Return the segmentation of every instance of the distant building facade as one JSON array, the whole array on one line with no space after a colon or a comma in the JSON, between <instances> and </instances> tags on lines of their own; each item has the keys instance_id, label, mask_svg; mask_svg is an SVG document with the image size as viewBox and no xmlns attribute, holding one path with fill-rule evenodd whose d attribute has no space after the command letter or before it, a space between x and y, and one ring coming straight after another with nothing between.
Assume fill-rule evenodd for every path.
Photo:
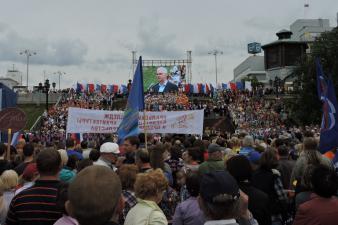
<instances>
[{"instance_id":1,"label":"distant building facade","mask_svg":"<svg viewBox=\"0 0 338 225\"><path fill-rule=\"evenodd\" d=\"M244 78L249 77L256 76L259 82L263 83L267 86L272 86L272 82L277 78L281 79L287 85L292 85L293 81L292 74L300 59L311 52L311 46L316 37L320 36L323 32L327 32L333 29L330 25L330 21L327 19L299 19L290 25L290 30L282 30L277 33L278 40L272 42L261 46L264 51L264 56L255 56L257 55L250 56L238 65L234 70L234 76L233 81L240 81Z\"/></svg>"},{"instance_id":2,"label":"distant building facade","mask_svg":"<svg viewBox=\"0 0 338 225\"><path fill-rule=\"evenodd\" d=\"M15 80L14 80L11 78L4 77L0 77L0 83L1 83L5 85L9 88L13 90L14 85L15 86L18 86L19 84L19 82Z\"/></svg>"},{"instance_id":3,"label":"distant building facade","mask_svg":"<svg viewBox=\"0 0 338 225\"><path fill-rule=\"evenodd\" d=\"M290 30L292 33L292 40L299 41L313 42L314 41L316 37L320 36L323 32L331 31L334 27L330 27L330 23L329 19L299 19L290 25Z\"/></svg>"},{"instance_id":4,"label":"distant building facade","mask_svg":"<svg viewBox=\"0 0 338 225\"><path fill-rule=\"evenodd\" d=\"M240 81L245 78L250 77L248 78L256 77L258 81L263 83L267 82L266 78L266 74L264 64L264 56L253 55L251 56L250 56L237 66L234 70L234 79L233 79L235 82Z\"/></svg>"},{"instance_id":5,"label":"distant building facade","mask_svg":"<svg viewBox=\"0 0 338 225\"><path fill-rule=\"evenodd\" d=\"M303 56L305 56L307 47L307 42L303 41L296 41L291 39L292 32L287 30L280 30L276 35L278 36L278 40L268 44L261 46L264 51L264 60L265 68L268 81L273 80L277 77L283 80L293 73L294 68Z\"/></svg>"}]
</instances>

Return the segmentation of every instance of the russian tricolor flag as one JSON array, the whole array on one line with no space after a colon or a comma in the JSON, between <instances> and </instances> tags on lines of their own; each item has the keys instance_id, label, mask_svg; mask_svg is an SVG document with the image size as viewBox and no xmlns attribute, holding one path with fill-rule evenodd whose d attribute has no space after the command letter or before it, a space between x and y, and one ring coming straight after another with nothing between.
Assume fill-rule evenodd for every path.
<instances>
[{"instance_id":1,"label":"russian tricolor flag","mask_svg":"<svg viewBox=\"0 0 338 225\"><path fill-rule=\"evenodd\" d=\"M89 93L93 93L95 89L95 88L94 84L88 84L87 86L87 90Z\"/></svg>"}]
</instances>

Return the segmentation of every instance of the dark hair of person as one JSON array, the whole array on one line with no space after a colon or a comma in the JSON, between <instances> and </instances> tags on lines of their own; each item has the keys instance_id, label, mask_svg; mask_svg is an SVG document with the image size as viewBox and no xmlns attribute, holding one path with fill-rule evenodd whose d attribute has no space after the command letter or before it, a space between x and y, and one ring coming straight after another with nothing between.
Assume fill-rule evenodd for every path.
<instances>
[{"instance_id":1,"label":"dark hair of person","mask_svg":"<svg viewBox=\"0 0 338 225\"><path fill-rule=\"evenodd\" d=\"M222 147L227 147L226 142L227 141L223 138L217 138L216 143L217 144Z\"/></svg>"},{"instance_id":2,"label":"dark hair of person","mask_svg":"<svg viewBox=\"0 0 338 225\"><path fill-rule=\"evenodd\" d=\"M75 142L74 139L70 138L69 137L66 141L66 147L67 149L75 146Z\"/></svg>"},{"instance_id":3,"label":"dark hair of person","mask_svg":"<svg viewBox=\"0 0 338 225\"><path fill-rule=\"evenodd\" d=\"M163 170L164 170L164 162L163 158L164 148L163 144L157 144L153 146L149 149L150 164L153 169L157 169L159 168Z\"/></svg>"},{"instance_id":4,"label":"dark hair of person","mask_svg":"<svg viewBox=\"0 0 338 225\"><path fill-rule=\"evenodd\" d=\"M192 159L193 161L197 161L200 162L204 160L200 158L203 158L203 151L202 153L199 147L191 147L193 148L189 148L187 149L188 153L189 156L193 158Z\"/></svg>"},{"instance_id":5,"label":"dark hair of person","mask_svg":"<svg viewBox=\"0 0 338 225\"><path fill-rule=\"evenodd\" d=\"M98 160L100 156L100 151L96 149L92 149L90 152L89 157L89 159L93 161L94 162Z\"/></svg>"},{"instance_id":6,"label":"dark hair of person","mask_svg":"<svg viewBox=\"0 0 338 225\"><path fill-rule=\"evenodd\" d=\"M219 220L239 217L240 209L240 200L238 199L234 201L229 195L229 200L225 200L219 203L210 203L200 198L201 204L201 208L204 213L206 217L210 218L212 220Z\"/></svg>"},{"instance_id":7,"label":"dark hair of person","mask_svg":"<svg viewBox=\"0 0 338 225\"><path fill-rule=\"evenodd\" d=\"M262 153L260 160L260 168L266 170L268 170L275 169L278 165L277 153L275 149L271 148L267 148L265 152Z\"/></svg>"},{"instance_id":8,"label":"dark hair of person","mask_svg":"<svg viewBox=\"0 0 338 225\"><path fill-rule=\"evenodd\" d=\"M139 137L135 136L130 136L126 138L125 137L125 141L129 141L129 142L132 146L136 145L136 148L139 148L140 144L140 140Z\"/></svg>"},{"instance_id":9,"label":"dark hair of person","mask_svg":"<svg viewBox=\"0 0 338 225\"><path fill-rule=\"evenodd\" d=\"M88 142L84 140L81 142L81 149L87 149L88 147Z\"/></svg>"},{"instance_id":10,"label":"dark hair of person","mask_svg":"<svg viewBox=\"0 0 338 225\"><path fill-rule=\"evenodd\" d=\"M42 150L37 156L37 161L36 159L37 167L37 168L41 176L43 175L48 176L52 176L57 175L61 168L62 160L61 162L61 157L58 151L54 150L50 150L44 149L46 150Z\"/></svg>"},{"instance_id":11,"label":"dark hair of person","mask_svg":"<svg viewBox=\"0 0 338 225\"><path fill-rule=\"evenodd\" d=\"M7 150L7 146L5 144L1 143L0 144L0 156L3 156Z\"/></svg>"},{"instance_id":12,"label":"dark hair of person","mask_svg":"<svg viewBox=\"0 0 338 225\"><path fill-rule=\"evenodd\" d=\"M79 160L76 155L70 155L69 157L68 155L68 160L66 166L72 169L72 170L76 169L77 163Z\"/></svg>"},{"instance_id":13,"label":"dark hair of person","mask_svg":"<svg viewBox=\"0 0 338 225\"><path fill-rule=\"evenodd\" d=\"M136 160L140 160L143 163L149 163L150 161L149 152L147 150L143 149L142 149L138 151L137 151L135 156L136 158Z\"/></svg>"},{"instance_id":14,"label":"dark hair of person","mask_svg":"<svg viewBox=\"0 0 338 225\"><path fill-rule=\"evenodd\" d=\"M275 147L278 148L280 146L284 145L284 140L279 138L275 140Z\"/></svg>"},{"instance_id":15,"label":"dark hair of person","mask_svg":"<svg viewBox=\"0 0 338 225\"><path fill-rule=\"evenodd\" d=\"M134 190L134 186L137 174L138 174L138 167L135 165L131 165L125 164L120 167L118 171L118 175L119 175L123 191L124 190Z\"/></svg>"},{"instance_id":16,"label":"dark hair of person","mask_svg":"<svg viewBox=\"0 0 338 225\"><path fill-rule=\"evenodd\" d=\"M57 149L65 149L65 144L61 142L60 141L57 145Z\"/></svg>"},{"instance_id":17,"label":"dark hair of person","mask_svg":"<svg viewBox=\"0 0 338 225\"><path fill-rule=\"evenodd\" d=\"M171 159L175 160L179 160L180 159L182 154L181 149L181 147L177 145L173 145L172 147L171 145L170 151Z\"/></svg>"},{"instance_id":18,"label":"dark hair of person","mask_svg":"<svg viewBox=\"0 0 338 225\"><path fill-rule=\"evenodd\" d=\"M201 140L197 140L193 143L193 147L198 147L203 151L205 151L205 146L203 141Z\"/></svg>"},{"instance_id":19,"label":"dark hair of person","mask_svg":"<svg viewBox=\"0 0 338 225\"><path fill-rule=\"evenodd\" d=\"M237 182L241 182L246 180L250 180L250 179L252 175L252 168L250 162L245 155L237 155L228 159L226 163L226 167L229 173L235 178Z\"/></svg>"},{"instance_id":20,"label":"dark hair of person","mask_svg":"<svg viewBox=\"0 0 338 225\"><path fill-rule=\"evenodd\" d=\"M189 140L192 145L194 145L192 144L196 141L196 137L194 136L190 136L187 138L188 142Z\"/></svg>"},{"instance_id":21,"label":"dark hair of person","mask_svg":"<svg viewBox=\"0 0 338 225\"><path fill-rule=\"evenodd\" d=\"M314 135L312 131L305 131L304 134L304 138L309 137L314 137Z\"/></svg>"},{"instance_id":22,"label":"dark hair of person","mask_svg":"<svg viewBox=\"0 0 338 225\"><path fill-rule=\"evenodd\" d=\"M289 154L289 150L287 146L286 145L282 145L277 148L278 152L279 155L282 156L288 156Z\"/></svg>"},{"instance_id":23,"label":"dark hair of person","mask_svg":"<svg viewBox=\"0 0 338 225\"><path fill-rule=\"evenodd\" d=\"M34 146L31 144L25 144L23 148L23 155L26 157L32 156L34 153Z\"/></svg>"},{"instance_id":24,"label":"dark hair of person","mask_svg":"<svg viewBox=\"0 0 338 225\"><path fill-rule=\"evenodd\" d=\"M68 215L68 214L65 208L65 204L68 200L68 191L69 183L63 182L61 182L58 189L56 203L58 209L64 214Z\"/></svg>"},{"instance_id":25,"label":"dark hair of person","mask_svg":"<svg viewBox=\"0 0 338 225\"><path fill-rule=\"evenodd\" d=\"M89 166L93 165L93 161L89 159L85 159L78 161L77 166L77 173L78 173L85 168Z\"/></svg>"},{"instance_id":26,"label":"dark hair of person","mask_svg":"<svg viewBox=\"0 0 338 225\"><path fill-rule=\"evenodd\" d=\"M199 194L200 184L199 175L197 173L191 172L187 174L186 181L186 186L189 193L192 197L197 197Z\"/></svg>"},{"instance_id":27,"label":"dark hair of person","mask_svg":"<svg viewBox=\"0 0 338 225\"><path fill-rule=\"evenodd\" d=\"M271 145L272 142L271 139L267 139L266 142L268 145Z\"/></svg>"},{"instance_id":28,"label":"dark hair of person","mask_svg":"<svg viewBox=\"0 0 338 225\"><path fill-rule=\"evenodd\" d=\"M314 168L311 179L312 186L314 193L315 193L319 196L325 198L329 198L337 193L338 185L338 179L337 175L333 169L327 168L329 167L322 165L320 165L315 168Z\"/></svg>"},{"instance_id":29,"label":"dark hair of person","mask_svg":"<svg viewBox=\"0 0 338 225\"><path fill-rule=\"evenodd\" d=\"M140 143L145 143L145 134L144 133L140 133L138 136L138 137L140 141Z\"/></svg>"},{"instance_id":30,"label":"dark hair of person","mask_svg":"<svg viewBox=\"0 0 338 225\"><path fill-rule=\"evenodd\" d=\"M310 164L317 165L321 163L321 161L317 153L318 144L315 138L311 137L305 137L303 141L304 150L303 152L307 160L307 163Z\"/></svg>"},{"instance_id":31,"label":"dark hair of person","mask_svg":"<svg viewBox=\"0 0 338 225\"><path fill-rule=\"evenodd\" d=\"M188 140L184 140L183 145L186 149L187 148L192 147L192 143Z\"/></svg>"}]
</instances>

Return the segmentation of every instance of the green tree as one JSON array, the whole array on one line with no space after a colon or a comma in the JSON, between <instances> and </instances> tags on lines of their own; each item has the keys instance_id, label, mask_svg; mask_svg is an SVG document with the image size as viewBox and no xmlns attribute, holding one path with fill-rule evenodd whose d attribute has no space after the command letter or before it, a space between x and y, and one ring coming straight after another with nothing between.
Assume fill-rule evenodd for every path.
<instances>
[{"instance_id":1,"label":"green tree","mask_svg":"<svg viewBox=\"0 0 338 225\"><path fill-rule=\"evenodd\" d=\"M321 103L317 95L317 85L316 76L315 59L318 57L321 61L325 74L332 76L332 77L336 91L338 87L338 29L336 28L331 31L324 33L320 36L310 45L311 53L302 59L301 60L299 66L293 71L296 79L295 84L301 84L301 86L295 85L296 92L296 99L289 102L290 116L294 121L300 125L320 124L321 120Z\"/></svg>"}]
</instances>

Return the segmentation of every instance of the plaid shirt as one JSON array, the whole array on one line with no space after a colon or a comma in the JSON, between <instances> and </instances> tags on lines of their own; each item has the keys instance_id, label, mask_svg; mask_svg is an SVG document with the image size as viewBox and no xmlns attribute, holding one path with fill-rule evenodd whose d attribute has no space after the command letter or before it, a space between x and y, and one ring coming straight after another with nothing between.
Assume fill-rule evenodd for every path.
<instances>
[{"instance_id":1,"label":"plaid shirt","mask_svg":"<svg viewBox=\"0 0 338 225\"><path fill-rule=\"evenodd\" d=\"M274 188L276 193L278 197L278 200L282 201L286 201L286 202L288 201L288 197L287 194L284 189L279 173L277 174L273 171L275 175L278 175L275 177L274 184Z\"/></svg>"},{"instance_id":2,"label":"plaid shirt","mask_svg":"<svg viewBox=\"0 0 338 225\"><path fill-rule=\"evenodd\" d=\"M280 173L279 171L273 169L272 172L274 173L275 177L274 184L274 188L277 195L279 201L288 203L288 197L286 192L285 191L281 180ZM272 215L272 221L283 221L281 213L277 215Z\"/></svg>"},{"instance_id":3,"label":"plaid shirt","mask_svg":"<svg viewBox=\"0 0 338 225\"><path fill-rule=\"evenodd\" d=\"M120 224L124 224L124 222L129 211L129 210L137 204L137 200L135 195L134 192L129 191L127 190L123 190L122 193L123 197L125 201L125 205L122 214L119 219Z\"/></svg>"}]
</instances>

